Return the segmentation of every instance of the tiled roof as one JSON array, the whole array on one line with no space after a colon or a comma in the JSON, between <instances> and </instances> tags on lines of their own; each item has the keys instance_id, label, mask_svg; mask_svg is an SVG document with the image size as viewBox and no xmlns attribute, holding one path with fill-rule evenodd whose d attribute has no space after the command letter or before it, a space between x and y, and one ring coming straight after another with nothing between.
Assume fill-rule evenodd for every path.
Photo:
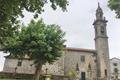
<instances>
[{"instance_id":1,"label":"tiled roof","mask_svg":"<svg viewBox=\"0 0 120 80\"><path fill-rule=\"evenodd\" d=\"M66 47L65 50L70 51L74 51L81 52L85 52L96 53L96 50L92 49L90 49L78 48Z\"/></svg>"}]
</instances>

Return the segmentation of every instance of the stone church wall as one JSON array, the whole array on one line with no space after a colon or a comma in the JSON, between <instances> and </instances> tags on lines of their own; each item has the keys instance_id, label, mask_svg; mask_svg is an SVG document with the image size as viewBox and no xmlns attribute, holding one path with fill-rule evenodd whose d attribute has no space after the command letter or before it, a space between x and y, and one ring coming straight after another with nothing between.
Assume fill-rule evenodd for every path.
<instances>
[{"instance_id":1,"label":"stone church wall","mask_svg":"<svg viewBox=\"0 0 120 80\"><path fill-rule=\"evenodd\" d=\"M18 64L19 60L14 58L15 59L10 58L6 58L3 70L3 72L14 73L19 73L30 74L34 74L35 72L35 66L33 65L33 61L31 60L25 59L20 62L22 62L20 66L18 66ZM46 74L46 68L47 70L47 74L60 75L64 75L64 56L60 58L58 59L60 60L58 60L52 64L45 63L47 64L43 65L42 69L42 73L45 74Z\"/></svg>"},{"instance_id":2,"label":"stone church wall","mask_svg":"<svg viewBox=\"0 0 120 80\"><path fill-rule=\"evenodd\" d=\"M88 80L88 78L92 80L96 78L96 57L94 53L92 52L78 51L72 51L68 50L70 51L66 51L64 63L65 63L64 68L65 66L65 74L67 74L72 70L76 71L76 69L77 65L79 69L78 73L78 77L81 78L81 73L84 72L85 72L86 77ZM80 61L83 60L80 58L84 57L85 60L84 61ZM89 69L90 68L92 69Z\"/></svg>"},{"instance_id":3,"label":"stone church wall","mask_svg":"<svg viewBox=\"0 0 120 80\"><path fill-rule=\"evenodd\" d=\"M18 66L18 59L7 58L5 61L5 62L3 70L4 72L13 73L20 73L29 74L33 74L35 70L34 66L30 66L33 64L33 61L27 60L28 59L23 60L21 66Z\"/></svg>"}]
</instances>

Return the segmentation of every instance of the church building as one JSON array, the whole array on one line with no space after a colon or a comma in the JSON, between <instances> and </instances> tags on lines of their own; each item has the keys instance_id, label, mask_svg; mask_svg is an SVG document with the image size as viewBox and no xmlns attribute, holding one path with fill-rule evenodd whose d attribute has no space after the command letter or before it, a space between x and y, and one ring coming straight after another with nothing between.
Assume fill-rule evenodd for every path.
<instances>
[{"instance_id":1,"label":"church building","mask_svg":"<svg viewBox=\"0 0 120 80\"><path fill-rule=\"evenodd\" d=\"M89 49L75 48L67 47L65 48L63 56L57 61L52 64L45 63L47 64L43 66L42 70L43 74L49 74L53 75L66 76L72 74L70 73L74 73L77 76L78 80L110 80L110 72L109 53L108 39L106 25L107 25L107 21L103 15L103 11L99 5L98 3L98 7L96 11L96 18L93 24L95 31L95 49ZM10 74L14 74L12 73L19 74L24 74L33 75L35 72L35 68L32 60L28 60L27 57L23 60L19 60L16 58L12 58L14 57L7 56L5 62L4 66L3 73Z\"/></svg>"}]
</instances>

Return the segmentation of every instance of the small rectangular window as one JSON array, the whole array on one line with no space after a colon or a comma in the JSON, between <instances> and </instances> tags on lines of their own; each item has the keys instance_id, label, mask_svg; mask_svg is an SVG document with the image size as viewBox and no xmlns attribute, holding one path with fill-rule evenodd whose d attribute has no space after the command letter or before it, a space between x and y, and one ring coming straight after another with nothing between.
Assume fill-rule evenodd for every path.
<instances>
[{"instance_id":1,"label":"small rectangular window","mask_svg":"<svg viewBox=\"0 0 120 80\"><path fill-rule=\"evenodd\" d=\"M107 76L107 70L105 68L105 76Z\"/></svg>"},{"instance_id":2,"label":"small rectangular window","mask_svg":"<svg viewBox=\"0 0 120 80\"><path fill-rule=\"evenodd\" d=\"M17 66L21 66L22 65L22 61L18 61L18 62Z\"/></svg>"},{"instance_id":3,"label":"small rectangular window","mask_svg":"<svg viewBox=\"0 0 120 80\"><path fill-rule=\"evenodd\" d=\"M85 56L81 56L81 62L85 62Z\"/></svg>"}]
</instances>

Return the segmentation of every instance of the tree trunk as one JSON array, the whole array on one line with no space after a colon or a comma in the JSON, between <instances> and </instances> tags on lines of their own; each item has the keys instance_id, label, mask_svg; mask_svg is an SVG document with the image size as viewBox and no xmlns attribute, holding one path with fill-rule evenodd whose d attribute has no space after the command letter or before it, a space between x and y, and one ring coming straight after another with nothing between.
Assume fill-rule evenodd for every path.
<instances>
[{"instance_id":1,"label":"tree trunk","mask_svg":"<svg viewBox=\"0 0 120 80\"><path fill-rule=\"evenodd\" d=\"M40 80L40 76L42 72L41 73L42 65L43 64L40 64L36 66L35 77L34 75L34 80Z\"/></svg>"}]
</instances>

